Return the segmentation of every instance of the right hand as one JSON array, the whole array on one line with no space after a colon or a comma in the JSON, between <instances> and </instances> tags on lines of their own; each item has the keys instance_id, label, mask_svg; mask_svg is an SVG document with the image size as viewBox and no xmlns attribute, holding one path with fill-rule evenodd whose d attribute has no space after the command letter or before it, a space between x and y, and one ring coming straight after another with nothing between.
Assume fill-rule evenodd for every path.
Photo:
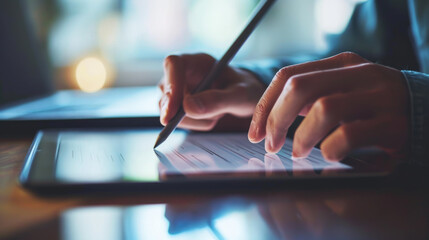
<instances>
[{"instance_id":1,"label":"right hand","mask_svg":"<svg viewBox=\"0 0 429 240\"><path fill-rule=\"evenodd\" d=\"M162 92L162 96L159 102L161 124L166 125L177 112L182 103L186 114L184 118L177 127L200 131L208 131L214 128L220 119L227 114L242 118L250 118L253 114L255 108L266 87L251 73L237 68L227 67L211 87L211 89L191 95L192 90L200 83L210 70L212 66L215 62L214 58L206 54L187 54L183 55L171 55L165 58L164 63L164 75L159 85Z\"/></svg>"}]
</instances>

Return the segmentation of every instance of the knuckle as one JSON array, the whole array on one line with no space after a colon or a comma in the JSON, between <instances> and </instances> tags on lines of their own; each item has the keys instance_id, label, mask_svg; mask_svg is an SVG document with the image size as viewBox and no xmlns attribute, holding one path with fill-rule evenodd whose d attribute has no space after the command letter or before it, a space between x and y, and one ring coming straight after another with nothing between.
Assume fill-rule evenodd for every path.
<instances>
[{"instance_id":1,"label":"knuckle","mask_svg":"<svg viewBox=\"0 0 429 240\"><path fill-rule=\"evenodd\" d=\"M362 60L362 57L361 57L357 54L353 52L349 51L345 51L347 52L343 52L339 54L340 58L345 62L354 62Z\"/></svg>"},{"instance_id":2,"label":"knuckle","mask_svg":"<svg viewBox=\"0 0 429 240\"><path fill-rule=\"evenodd\" d=\"M180 62L180 56L176 55L170 55L166 57L163 62L164 63L164 67L167 68L178 63L179 60Z\"/></svg>"},{"instance_id":3,"label":"knuckle","mask_svg":"<svg viewBox=\"0 0 429 240\"><path fill-rule=\"evenodd\" d=\"M247 91L249 91L249 87L247 85L243 84L238 84L234 86L231 90L234 94L240 94L244 93L249 94L251 93Z\"/></svg>"},{"instance_id":4,"label":"knuckle","mask_svg":"<svg viewBox=\"0 0 429 240\"><path fill-rule=\"evenodd\" d=\"M197 55L202 57L205 61L215 61L215 59L210 55L206 53L198 53Z\"/></svg>"},{"instance_id":5,"label":"knuckle","mask_svg":"<svg viewBox=\"0 0 429 240\"><path fill-rule=\"evenodd\" d=\"M285 81L281 78L275 77L270 84L268 88L269 89L277 89L283 87Z\"/></svg>"},{"instance_id":6,"label":"knuckle","mask_svg":"<svg viewBox=\"0 0 429 240\"><path fill-rule=\"evenodd\" d=\"M304 80L301 77L297 76L292 76L288 81L285 87L285 90L292 93L296 93L298 94L304 90L306 85Z\"/></svg>"},{"instance_id":7,"label":"knuckle","mask_svg":"<svg viewBox=\"0 0 429 240\"><path fill-rule=\"evenodd\" d=\"M345 51L345 52L340 53L340 56L346 59L349 58L347 59L351 59L355 58L360 57L359 55L353 52L349 51Z\"/></svg>"},{"instance_id":8,"label":"knuckle","mask_svg":"<svg viewBox=\"0 0 429 240\"><path fill-rule=\"evenodd\" d=\"M377 70L379 69L380 65L373 63L364 63L359 65L361 66L359 67L364 68L370 71Z\"/></svg>"},{"instance_id":9,"label":"knuckle","mask_svg":"<svg viewBox=\"0 0 429 240\"><path fill-rule=\"evenodd\" d=\"M376 84L376 86L381 87L385 89L389 89L393 86L390 83L390 81L384 81L382 80L386 78L385 69L381 65L374 63L369 62L367 63L363 63L359 65L359 68L363 70L367 73L370 74L372 82Z\"/></svg>"},{"instance_id":10,"label":"knuckle","mask_svg":"<svg viewBox=\"0 0 429 240\"><path fill-rule=\"evenodd\" d=\"M326 97L321 97L323 98L319 98L314 104L314 110L317 116L320 116L324 118L330 116L332 116L335 109L335 104L330 98Z\"/></svg>"},{"instance_id":11,"label":"knuckle","mask_svg":"<svg viewBox=\"0 0 429 240\"><path fill-rule=\"evenodd\" d=\"M284 79L288 79L289 77L293 75L292 72L291 68L289 67L284 67L282 68L278 71L276 72L275 77L277 79L283 80Z\"/></svg>"},{"instance_id":12,"label":"knuckle","mask_svg":"<svg viewBox=\"0 0 429 240\"><path fill-rule=\"evenodd\" d=\"M268 108L268 104L267 100L263 97L264 98L261 98L257 105L255 109L255 114L259 116L260 115L265 115Z\"/></svg>"},{"instance_id":13,"label":"knuckle","mask_svg":"<svg viewBox=\"0 0 429 240\"><path fill-rule=\"evenodd\" d=\"M181 59L186 62L188 61L191 62L198 64L203 63L208 63L213 64L216 60L215 58L210 55L206 53L198 52L200 53L186 54L180 55Z\"/></svg>"},{"instance_id":14,"label":"knuckle","mask_svg":"<svg viewBox=\"0 0 429 240\"><path fill-rule=\"evenodd\" d=\"M209 109L212 110L220 110L228 107L231 103L226 101L226 99L223 93L219 91L213 91L212 93L208 95L204 98L201 98L202 103Z\"/></svg>"},{"instance_id":15,"label":"knuckle","mask_svg":"<svg viewBox=\"0 0 429 240\"><path fill-rule=\"evenodd\" d=\"M275 88L284 86L285 82L290 81L288 80L296 74L293 66L287 66L289 67L284 67L277 71L273 80L270 85L270 87Z\"/></svg>"}]
</instances>

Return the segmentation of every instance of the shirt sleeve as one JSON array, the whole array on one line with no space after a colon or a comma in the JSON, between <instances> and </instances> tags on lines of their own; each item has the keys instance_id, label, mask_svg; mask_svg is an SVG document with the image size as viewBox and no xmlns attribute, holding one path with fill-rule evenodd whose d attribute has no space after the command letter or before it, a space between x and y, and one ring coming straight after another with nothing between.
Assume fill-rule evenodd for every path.
<instances>
[{"instance_id":1,"label":"shirt sleeve","mask_svg":"<svg viewBox=\"0 0 429 240\"><path fill-rule=\"evenodd\" d=\"M417 164L429 166L429 1L425 0L392 1L372 0L361 4L356 9L347 28L344 33L331 39L332 47L329 55L344 51L354 51L372 61L399 69L407 69L402 72L406 79L409 87L411 107L411 156L410 161ZM276 59L242 64L238 66L249 71L268 86L277 71L282 67L297 63L308 61L310 59ZM324 55L313 58L316 59Z\"/></svg>"},{"instance_id":2,"label":"shirt sleeve","mask_svg":"<svg viewBox=\"0 0 429 240\"><path fill-rule=\"evenodd\" d=\"M240 62L239 64L235 64L234 66L248 71L257 77L257 79L261 81L267 87L271 82L276 73L282 68L288 66L295 64L316 60L322 58L323 56L315 54L314 55L310 55L292 56L281 58L250 61Z\"/></svg>"},{"instance_id":3,"label":"shirt sleeve","mask_svg":"<svg viewBox=\"0 0 429 240\"><path fill-rule=\"evenodd\" d=\"M427 73L429 73L429 1L425 0L408 0L409 6L411 26L411 31L414 42L414 48L418 59L420 64L420 71Z\"/></svg>"},{"instance_id":4,"label":"shirt sleeve","mask_svg":"<svg viewBox=\"0 0 429 240\"><path fill-rule=\"evenodd\" d=\"M422 165L429 166L429 93L429 74L411 71L402 71L408 83L410 93L411 111L411 157L410 162Z\"/></svg>"}]
</instances>

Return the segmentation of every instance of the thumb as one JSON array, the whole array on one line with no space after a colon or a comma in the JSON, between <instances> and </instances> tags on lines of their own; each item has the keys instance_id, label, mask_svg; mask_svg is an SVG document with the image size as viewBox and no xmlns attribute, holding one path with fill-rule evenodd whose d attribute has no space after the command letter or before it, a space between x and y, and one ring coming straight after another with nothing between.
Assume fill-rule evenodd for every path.
<instances>
[{"instance_id":1,"label":"thumb","mask_svg":"<svg viewBox=\"0 0 429 240\"><path fill-rule=\"evenodd\" d=\"M196 119L208 119L229 113L241 117L252 116L256 103L252 103L247 94L246 87L236 86L226 89L213 89L201 92L193 95L189 95L185 97L183 106L187 116Z\"/></svg>"}]
</instances>

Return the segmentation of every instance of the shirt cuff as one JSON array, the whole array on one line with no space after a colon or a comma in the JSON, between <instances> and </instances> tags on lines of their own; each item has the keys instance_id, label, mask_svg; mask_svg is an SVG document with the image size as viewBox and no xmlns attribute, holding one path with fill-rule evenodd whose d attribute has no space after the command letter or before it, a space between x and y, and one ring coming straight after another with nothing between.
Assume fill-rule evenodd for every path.
<instances>
[{"instance_id":1,"label":"shirt cuff","mask_svg":"<svg viewBox=\"0 0 429 240\"><path fill-rule=\"evenodd\" d=\"M429 166L429 95L429 75L424 73L409 71L401 71L406 78L410 93L411 115L411 157L410 162L422 165Z\"/></svg>"}]
</instances>

